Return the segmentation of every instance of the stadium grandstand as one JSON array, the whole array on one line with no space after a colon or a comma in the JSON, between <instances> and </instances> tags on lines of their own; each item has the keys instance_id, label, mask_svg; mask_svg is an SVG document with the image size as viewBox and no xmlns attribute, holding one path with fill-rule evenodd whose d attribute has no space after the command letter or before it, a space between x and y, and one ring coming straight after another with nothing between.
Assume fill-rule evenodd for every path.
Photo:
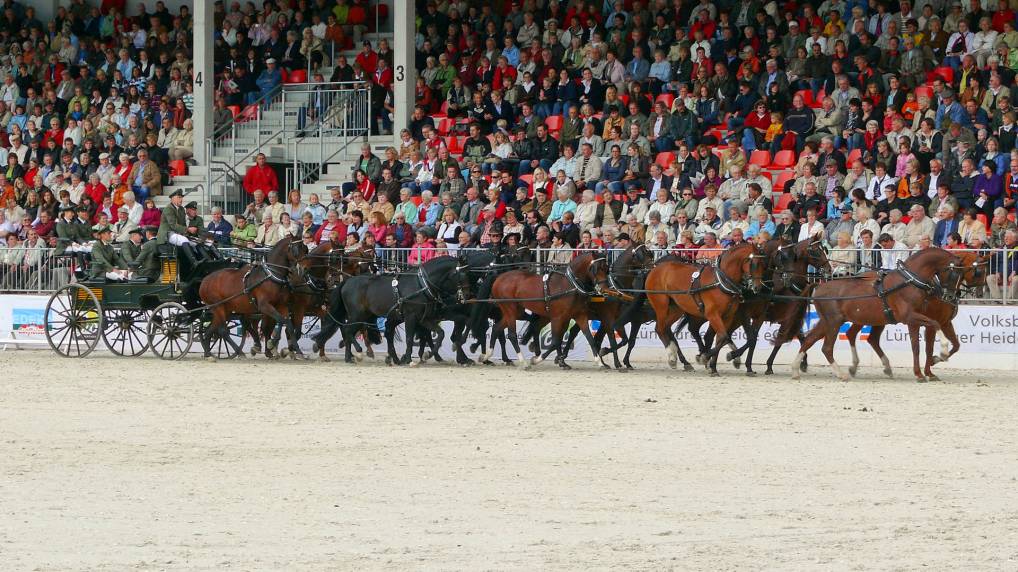
<instances>
[{"instance_id":1,"label":"stadium grandstand","mask_svg":"<svg viewBox=\"0 0 1018 572\"><path fill-rule=\"evenodd\" d=\"M992 252L988 297L1007 300L1018 296L1016 111L1018 52L1015 5L1008 2L885 2L631 1L377 2L372 0L218 1L196 13L190 2L51 1L44 5L6 0L0 20L0 205L4 291L47 290L70 278L53 257L94 238L90 230L112 224L116 242L127 243L135 228L160 225L161 209L176 190L188 194L188 233L232 247L269 246L288 233L312 243L333 239L349 250L417 249L419 261L460 248L528 244L549 261L567 261L578 251L646 243L653 251L704 260L740 242L819 237L830 247L836 275L893 266L910 252L932 246Z\"/></svg>"}]
</instances>

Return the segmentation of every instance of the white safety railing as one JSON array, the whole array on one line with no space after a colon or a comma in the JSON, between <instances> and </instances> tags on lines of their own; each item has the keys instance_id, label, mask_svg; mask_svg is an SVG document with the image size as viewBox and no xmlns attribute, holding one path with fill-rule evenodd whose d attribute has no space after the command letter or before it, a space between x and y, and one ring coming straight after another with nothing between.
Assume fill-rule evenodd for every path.
<instances>
[{"instance_id":1,"label":"white safety railing","mask_svg":"<svg viewBox=\"0 0 1018 572\"><path fill-rule=\"evenodd\" d=\"M49 293L74 280L74 271L87 261L87 257L63 255L55 257L53 248L0 247L0 293ZM988 259L988 264L983 273L991 281L996 281L996 285L984 287L981 292L966 292L962 301L966 303L1018 304L1018 279L1014 273L1005 276L1005 270L1018 267L1018 249L985 249L977 252ZM396 272L412 268L437 256L452 256L471 251L487 251L487 248L461 248L454 244L440 246L400 248L375 247L374 252L358 255L373 256L378 270ZM834 264L834 276L845 276L895 267L898 261L907 259L915 250L902 249L877 251L881 256L881 266L875 267L859 257L859 249L833 249L829 254ZM530 250L527 259L547 269L565 266L572 257L587 252L603 253L611 262L625 250L535 248ZM722 253L723 249L707 249L685 250L680 245L665 249L651 249L656 259L669 255L675 255L708 264ZM248 261L257 260L267 249L220 247L222 255ZM845 252L857 255L854 269L843 271L839 259Z\"/></svg>"}]
</instances>

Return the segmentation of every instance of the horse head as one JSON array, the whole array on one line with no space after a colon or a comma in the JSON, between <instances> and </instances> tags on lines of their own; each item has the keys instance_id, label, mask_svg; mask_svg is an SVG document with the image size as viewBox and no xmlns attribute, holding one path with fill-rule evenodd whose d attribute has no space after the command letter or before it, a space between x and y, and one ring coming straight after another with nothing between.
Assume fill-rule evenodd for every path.
<instances>
[{"instance_id":1,"label":"horse head","mask_svg":"<svg viewBox=\"0 0 1018 572\"><path fill-rule=\"evenodd\" d=\"M433 297L442 300L454 298L458 304L466 301L463 279L463 275L470 275L467 271L469 267L461 257L441 256L432 259L421 266L419 271L424 284Z\"/></svg>"},{"instance_id":2,"label":"horse head","mask_svg":"<svg viewBox=\"0 0 1018 572\"><path fill-rule=\"evenodd\" d=\"M627 287L632 285L635 281L636 276L641 272L649 270L653 265L654 261L654 257L648 250L645 244L641 244L627 248L616 256L610 267L609 274L609 282L615 278L619 278L621 283Z\"/></svg>"},{"instance_id":3,"label":"horse head","mask_svg":"<svg viewBox=\"0 0 1018 572\"><path fill-rule=\"evenodd\" d=\"M745 243L728 250L718 259L717 264L719 270L733 281L740 284L749 293L759 293L764 287L764 278L770 258L764 249L754 244Z\"/></svg>"},{"instance_id":4,"label":"horse head","mask_svg":"<svg viewBox=\"0 0 1018 572\"><path fill-rule=\"evenodd\" d=\"M989 255L982 255L976 251L954 251L953 253L959 261L956 282L947 282L955 278L950 275L944 278L944 288L952 290L956 299L960 298L963 290L981 293L987 282Z\"/></svg>"}]
</instances>

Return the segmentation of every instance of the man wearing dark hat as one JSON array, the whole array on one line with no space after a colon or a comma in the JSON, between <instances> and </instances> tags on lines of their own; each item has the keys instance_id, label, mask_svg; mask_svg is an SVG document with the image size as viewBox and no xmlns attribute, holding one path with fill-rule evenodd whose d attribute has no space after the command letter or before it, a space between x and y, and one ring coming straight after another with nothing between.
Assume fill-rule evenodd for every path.
<instances>
[{"instance_id":1,"label":"man wearing dark hat","mask_svg":"<svg viewBox=\"0 0 1018 572\"><path fill-rule=\"evenodd\" d=\"M206 227L201 216L197 214L198 210L198 205L194 200L185 205L185 225L187 229L187 233L188 237L198 237L199 233Z\"/></svg>"},{"instance_id":2,"label":"man wearing dark hat","mask_svg":"<svg viewBox=\"0 0 1018 572\"><path fill-rule=\"evenodd\" d=\"M141 245L139 254L134 261L136 276L145 278L151 282L158 280L161 270L158 252L158 239L157 241L158 228L153 226L145 226L144 230L146 241Z\"/></svg>"},{"instance_id":3,"label":"man wearing dark hat","mask_svg":"<svg viewBox=\"0 0 1018 572\"><path fill-rule=\"evenodd\" d=\"M178 246L189 244L187 236L187 215L183 206L183 191L178 189L170 195L170 204L163 208L158 233L158 244L164 244L168 243Z\"/></svg>"},{"instance_id":4,"label":"man wearing dark hat","mask_svg":"<svg viewBox=\"0 0 1018 572\"><path fill-rule=\"evenodd\" d=\"M624 249L629 248L632 244L631 238L629 234L625 232L621 232L616 239L613 247L619 249Z\"/></svg>"},{"instance_id":5,"label":"man wearing dark hat","mask_svg":"<svg viewBox=\"0 0 1018 572\"><path fill-rule=\"evenodd\" d=\"M853 219L853 210L851 204L847 203L840 211L841 215L839 219L829 222L826 229L826 236L828 244L833 245L837 244L837 237L842 232L846 232L852 236L856 223Z\"/></svg>"},{"instance_id":6,"label":"man wearing dark hat","mask_svg":"<svg viewBox=\"0 0 1018 572\"><path fill-rule=\"evenodd\" d=\"M121 245L121 255L123 259L128 267L135 266L141 253L144 231L140 228L136 227L128 231L128 240Z\"/></svg>"},{"instance_id":7,"label":"man wearing dark hat","mask_svg":"<svg viewBox=\"0 0 1018 572\"><path fill-rule=\"evenodd\" d=\"M54 254L61 255L65 252L80 252L89 250L84 245L91 240L90 227L80 222L74 214L76 209L72 206L67 206L60 209L60 219L54 227L57 238L57 245Z\"/></svg>"},{"instance_id":8,"label":"man wearing dark hat","mask_svg":"<svg viewBox=\"0 0 1018 572\"><path fill-rule=\"evenodd\" d=\"M130 276L129 270L124 269L127 265L121 256L116 253L111 243L113 230L106 224L97 231L98 240L92 245L91 256L90 278L94 280L108 279L120 281L127 280Z\"/></svg>"}]
</instances>

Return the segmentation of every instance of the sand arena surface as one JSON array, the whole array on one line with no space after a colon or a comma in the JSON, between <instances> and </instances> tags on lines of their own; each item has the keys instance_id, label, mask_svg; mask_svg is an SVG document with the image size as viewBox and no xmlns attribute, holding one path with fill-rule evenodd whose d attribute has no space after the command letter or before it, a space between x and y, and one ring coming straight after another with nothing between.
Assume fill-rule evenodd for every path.
<instances>
[{"instance_id":1,"label":"sand arena surface","mask_svg":"<svg viewBox=\"0 0 1018 572\"><path fill-rule=\"evenodd\" d=\"M600 373L584 362L566 374L547 362L533 372L504 367L464 368L429 365L416 369L255 360L212 364L193 358L180 362L95 356L73 362L39 350L0 353L0 561L4 570L346 570L413 569L515 570L920 569L1018 569L1018 446L1015 439L1016 385L1008 373L943 372L946 382L917 385L904 369L890 382L871 367L850 383L832 381L829 368L816 368L795 383L781 376L748 379L726 367L720 380L649 366L631 374Z\"/></svg>"}]
</instances>

